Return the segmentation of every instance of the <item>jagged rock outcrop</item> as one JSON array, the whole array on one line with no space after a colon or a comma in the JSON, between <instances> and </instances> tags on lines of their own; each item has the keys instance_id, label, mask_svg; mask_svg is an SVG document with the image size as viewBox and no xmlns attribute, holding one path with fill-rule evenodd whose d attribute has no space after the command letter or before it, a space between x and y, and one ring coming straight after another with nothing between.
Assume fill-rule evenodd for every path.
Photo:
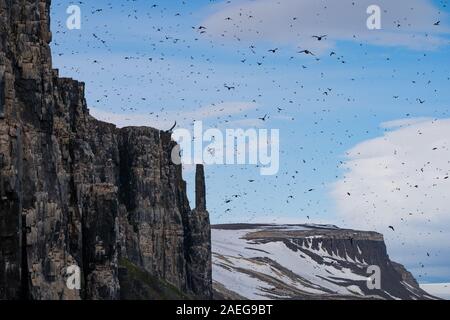
<instances>
[{"instance_id":1,"label":"jagged rock outcrop","mask_svg":"<svg viewBox=\"0 0 450 320\"><path fill-rule=\"evenodd\" d=\"M186 194L186 185L182 178L181 166L171 163L171 151L175 144L168 133L149 128L130 128L118 129L114 125L101 122L90 116L84 96L84 84L71 79L59 78L58 71L53 69L49 44L51 40L49 13L51 0L0 0L0 299L53 299L208 298L212 296L211 279L210 229L206 205L191 211ZM70 290L66 285L66 268L72 265L80 266L82 273L82 290ZM204 182L203 167L198 167L197 184L204 200Z\"/></svg>"},{"instance_id":2,"label":"jagged rock outcrop","mask_svg":"<svg viewBox=\"0 0 450 320\"><path fill-rule=\"evenodd\" d=\"M210 259L206 264L203 257L207 256L211 257L211 230L210 226L209 215L206 209L206 195L204 169L202 165L197 165L196 172L196 207L192 212L186 224L189 231L187 240L188 248L188 275L189 286L197 292L202 291L202 288L208 287L212 287L212 280L210 276L212 272L212 264ZM205 295L203 298L207 298Z\"/></svg>"}]
</instances>

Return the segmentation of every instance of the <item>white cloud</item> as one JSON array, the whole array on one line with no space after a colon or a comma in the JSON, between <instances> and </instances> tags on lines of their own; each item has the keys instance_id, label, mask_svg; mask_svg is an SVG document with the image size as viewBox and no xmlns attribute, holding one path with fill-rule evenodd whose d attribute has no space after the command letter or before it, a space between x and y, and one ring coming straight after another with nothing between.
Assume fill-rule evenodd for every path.
<instances>
[{"instance_id":1,"label":"white cloud","mask_svg":"<svg viewBox=\"0 0 450 320\"><path fill-rule=\"evenodd\" d=\"M391 256L414 269L417 274L442 277L436 270L443 267L448 268L450 261L450 195L450 119L435 120L423 119L413 119L411 120L401 120L382 124L382 127L394 128L382 137L362 142L346 153L347 160L343 166L346 171L345 176L333 185L331 193L336 202L339 216L347 227L375 230L385 234ZM395 231L390 230L388 226L393 226ZM450 271L445 275L450 278Z\"/></svg>"},{"instance_id":2,"label":"white cloud","mask_svg":"<svg viewBox=\"0 0 450 320\"><path fill-rule=\"evenodd\" d=\"M349 41L364 42L376 45L397 46L402 46L415 49L433 49L448 42L442 37L450 31L444 24L445 15L428 0L415 0L403 1L381 0L376 1L370 0L348 1L324 0L261 0L257 1L243 0L225 4L217 5L213 11L201 24L206 27L206 34L216 37L251 41L258 40L280 44L292 45L310 49L320 53L334 46L337 41ZM367 25L367 8L375 3L382 9L382 30L368 30ZM318 41L312 38L313 35L325 35L329 35L326 40ZM433 25L438 20L442 23L438 26Z\"/></svg>"},{"instance_id":3,"label":"white cloud","mask_svg":"<svg viewBox=\"0 0 450 320\"><path fill-rule=\"evenodd\" d=\"M214 104L196 109L191 111L166 111L163 115L157 114L122 113L110 112L95 108L90 108L90 112L92 116L99 120L114 124L120 128L122 127L135 126L148 126L164 130L168 129L174 124L175 120L179 126L189 127L192 122L196 120L204 120L241 114L247 111L255 110L258 106L256 103L248 102L222 102L224 103Z\"/></svg>"},{"instance_id":4,"label":"white cloud","mask_svg":"<svg viewBox=\"0 0 450 320\"><path fill-rule=\"evenodd\" d=\"M227 127L232 128L249 128L247 127L256 128L261 128L265 126L265 124L261 119L255 118L248 118L244 119L234 120L228 123L227 122Z\"/></svg>"},{"instance_id":5,"label":"white cloud","mask_svg":"<svg viewBox=\"0 0 450 320\"><path fill-rule=\"evenodd\" d=\"M423 117L421 118L408 118L396 120L385 122L381 124L381 127L387 129L397 129L403 127L408 126L419 123L428 121L432 121L434 119L430 118Z\"/></svg>"}]
</instances>

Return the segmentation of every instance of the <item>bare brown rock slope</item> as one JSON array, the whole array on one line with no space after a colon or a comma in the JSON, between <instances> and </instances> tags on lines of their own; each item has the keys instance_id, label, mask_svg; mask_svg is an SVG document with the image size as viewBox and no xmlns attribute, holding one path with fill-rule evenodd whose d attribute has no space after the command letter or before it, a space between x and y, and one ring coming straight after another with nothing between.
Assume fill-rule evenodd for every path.
<instances>
[{"instance_id":1,"label":"bare brown rock slope","mask_svg":"<svg viewBox=\"0 0 450 320\"><path fill-rule=\"evenodd\" d=\"M210 298L212 290L211 283L210 226L204 198L204 181L203 168L199 167L197 178L198 194L197 208L191 211L186 194L186 185L182 178L181 167L172 163L170 157L174 143L168 133L149 128L117 128L113 125L98 121L89 115L84 95L84 84L71 79L59 78L57 70L53 70L49 44L51 40L49 13L51 0L0 0L0 299L54 299L201 298ZM82 290L69 290L66 286L66 268L74 263L82 268Z\"/></svg>"}]
</instances>

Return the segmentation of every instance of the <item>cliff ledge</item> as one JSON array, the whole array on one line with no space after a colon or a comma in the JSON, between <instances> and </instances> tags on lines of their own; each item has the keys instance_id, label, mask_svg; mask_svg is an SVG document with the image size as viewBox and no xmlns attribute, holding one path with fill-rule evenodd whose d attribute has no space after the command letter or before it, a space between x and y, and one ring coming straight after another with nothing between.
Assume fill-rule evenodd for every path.
<instances>
[{"instance_id":1,"label":"cliff ledge","mask_svg":"<svg viewBox=\"0 0 450 320\"><path fill-rule=\"evenodd\" d=\"M113 125L99 121L90 116L84 94L84 84L71 79L59 78L57 70L52 69L50 19L50 0L0 0L0 299L107 299L210 298L212 293L209 217L204 204L192 211L189 205L181 167L172 163L170 156L174 144L169 133L150 128L117 128ZM66 287L67 266L78 265L82 273L82 290L71 290ZM203 167L199 167L196 181L199 200L205 198Z\"/></svg>"}]
</instances>

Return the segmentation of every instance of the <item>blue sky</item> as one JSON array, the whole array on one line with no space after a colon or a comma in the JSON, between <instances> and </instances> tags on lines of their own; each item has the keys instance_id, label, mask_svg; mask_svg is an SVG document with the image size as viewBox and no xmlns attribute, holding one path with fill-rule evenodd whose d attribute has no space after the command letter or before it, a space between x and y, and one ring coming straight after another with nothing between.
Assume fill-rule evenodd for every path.
<instances>
[{"instance_id":1,"label":"blue sky","mask_svg":"<svg viewBox=\"0 0 450 320\"><path fill-rule=\"evenodd\" d=\"M411 172L394 172L396 157L388 174L366 182L364 174L345 163L362 167L367 164L367 144L378 151L377 160L386 161L391 152L384 142L392 140L398 150L408 150L416 138L410 133L426 129L431 122L437 133L417 147L429 156L431 165L436 156L428 146L429 142L446 146L450 132L445 121L449 117L450 37L448 1L353 1L318 1L312 4L311 0L209 1L97 1L52 1L53 62L62 75L86 82L87 101L94 115L124 125L150 125L167 130L175 120L182 126L189 126L192 120L203 120L206 126L222 128L243 126L280 129L280 170L278 175L262 177L255 166L207 166L208 206L213 223L237 222L263 222L334 223L344 227L375 230L385 234L391 257L406 265L420 281L450 282L450 249L442 244L450 238L450 213L444 204L449 202L442 194L450 194L450 185L430 186L416 194L425 213L410 223L400 219L401 212L409 212L418 207L397 187L396 199L407 199L401 203L391 204L383 194L385 183L420 174L411 166ZM370 31L365 26L367 5L376 3L382 8L382 29ZM82 30L68 30L65 25L69 4L79 4L82 15ZM198 111L230 106L243 105L242 111L213 117ZM434 171L444 175L450 170L448 162L439 162ZM192 172L188 169L185 175L193 199ZM418 158L417 154L405 151L404 163ZM315 53L315 57L296 53L306 48ZM357 197L358 186L372 190ZM311 36L328 34L327 38L319 42ZM411 134L410 139L397 138L397 134ZM438 205L440 214L427 216ZM263 123L257 118L269 114L269 120ZM351 185L353 197L347 195L346 185ZM401 125L385 124L402 119ZM395 223L396 234L387 227ZM234 90L225 89L224 84L235 86ZM382 212L370 209L384 207ZM444 146L441 157L447 156ZM373 168L367 167L368 177ZM355 147L358 154L350 154ZM433 119L444 119L436 124ZM275 54L267 51L277 48Z\"/></svg>"}]
</instances>

